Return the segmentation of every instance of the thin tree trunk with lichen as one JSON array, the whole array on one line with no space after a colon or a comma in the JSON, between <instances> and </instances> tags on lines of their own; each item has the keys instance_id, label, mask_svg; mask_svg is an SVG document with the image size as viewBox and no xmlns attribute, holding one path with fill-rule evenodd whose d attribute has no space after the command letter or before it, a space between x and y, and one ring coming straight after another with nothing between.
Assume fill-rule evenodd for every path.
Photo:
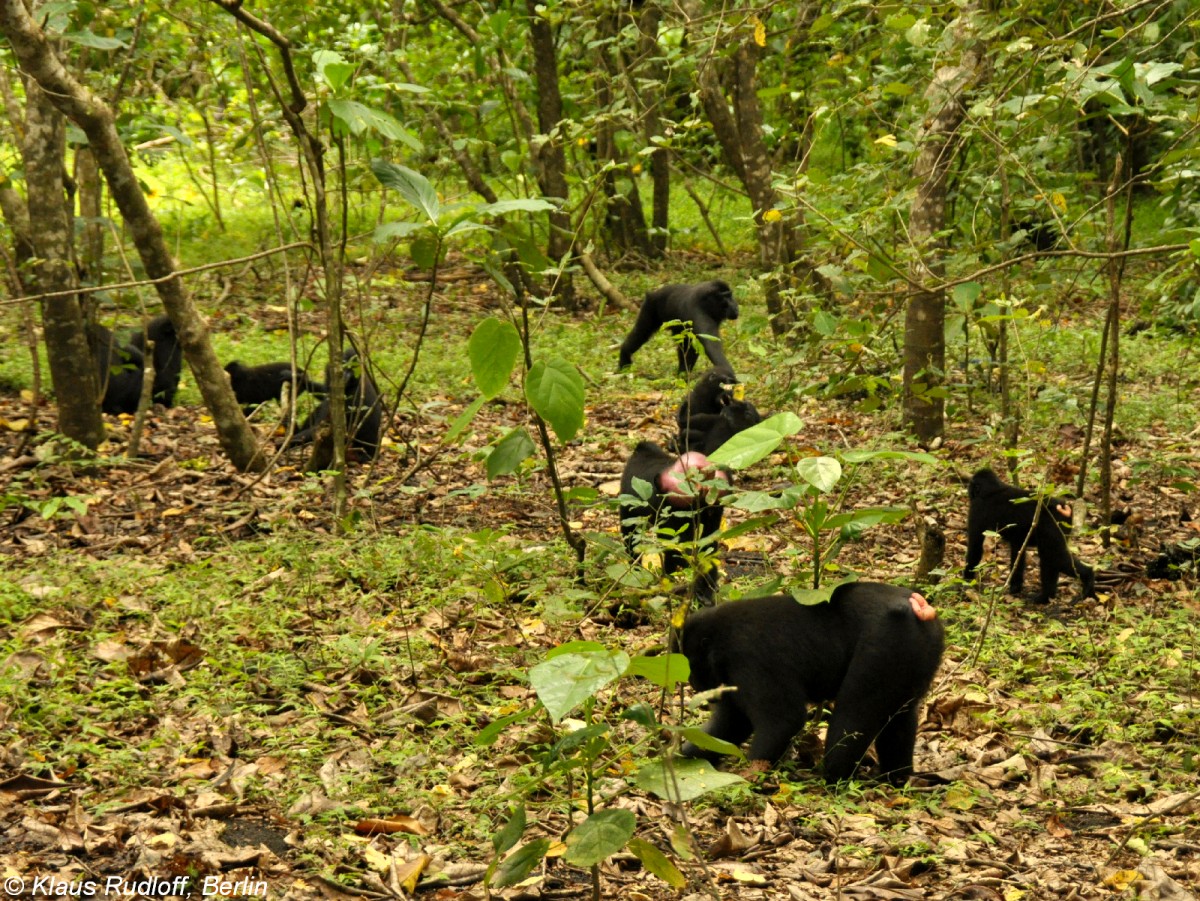
<instances>
[{"instance_id":1,"label":"thin tree trunk with lichen","mask_svg":"<svg viewBox=\"0 0 1200 901\"><path fill-rule=\"evenodd\" d=\"M662 109L666 96L667 71L658 49L658 31L662 16L661 10L654 4L644 4L640 10L634 9L630 13L635 16L639 35L636 59L646 61L647 75L645 79L644 97L635 97L635 101L641 99L645 101L642 109L643 133L646 146L654 146L656 138L660 138L664 132ZM655 257L664 255L668 246L669 228L670 177L671 169L669 151L660 145L650 155L650 174L652 185L652 202L650 242ZM625 66L628 79L632 84L637 73L631 73L627 62Z\"/></svg>"},{"instance_id":2,"label":"thin tree trunk with lichen","mask_svg":"<svg viewBox=\"0 0 1200 901\"><path fill-rule=\"evenodd\" d=\"M917 187L910 214L909 233L917 254L912 281L928 287L914 292L907 305L904 338L903 407L905 422L919 440L927 445L941 438L944 431L944 400L941 390L945 367L945 290L935 286L944 276L945 241L940 236L946 221L947 178L951 162L961 141L960 128L965 118L964 93L978 79L983 60L965 13L958 26L958 42L963 48L961 65L939 68L926 94L931 111L917 142L920 148L913 171Z\"/></svg>"},{"instance_id":3,"label":"thin tree trunk with lichen","mask_svg":"<svg viewBox=\"0 0 1200 901\"><path fill-rule=\"evenodd\" d=\"M786 218L779 212L780 198L772 183L772 161L764 136L762 105L758 91L756 68L764 48L754 39L741 42L723 64L723 73L718 71L716 57L700 68L697 76L700 98L725 159L737 175L753 206L761 267L777 276L764 282L765 297L773 331L778 335L787 333L796 323L795 311L784 299L781 289L785 279L795 278L801 286L824 293L829 289L825 281L803 257L800 239L804 222L799 210L790 210ZM729 101L723 83L728 85Z\"/></svg>"},{"instance_id":4,"label":"thin tree trunk with lichen","mask_svg":"<svg viewBox=\"0 0 1200 901\"><path fill-rule=\"evenodd\" d=\"M29 293L70 291L79 286L73 258L72 212L64 190L65 154L65 120L34 81L26 79L26 112L20 148L25 165L29 222L37 222L37 228L28 234L29 266L19 270ZM83 311L73 292L41 301L44 336L57 405L59 432L93 451L105 437L105 431L100 408L96 372L87 343Z\"/></svg>"},{"instance_id":5,"label":"thin tree trunk with lichen","mask_svg":"<svg viewBox=\"0 0 1200 901\"><path fill-rule=\"evenodd\" d=\"M554 287L554 294L569 311L576 307L572 279L565 266L572 248L571 221L565 206L569 198L569 188L566 175L566 160L560 128L562 120L562 102L554 37L550 24L540 11L538 0L527 0L530 33L534 62L534 75L537 87L537 112L539 133L533 147L540 188L547 198L559 200L562 205L549 213L548 254L555 265L564 266Z\"/></svg>"}]
</instances>

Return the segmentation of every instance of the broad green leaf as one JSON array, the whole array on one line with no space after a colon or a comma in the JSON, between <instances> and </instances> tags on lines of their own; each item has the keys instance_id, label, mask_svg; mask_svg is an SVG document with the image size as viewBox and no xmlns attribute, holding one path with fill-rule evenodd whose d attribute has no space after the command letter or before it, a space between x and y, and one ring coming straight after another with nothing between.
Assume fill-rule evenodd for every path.
<instances>
[{"instance_id":1,"label":"broad green leaf","mask_svg":"<svg viewBox=\"0 0 1200 901\"><path fill-rule=\"evenodd\" d=\"M803 425L802 421L792 412L783 412L770 417L757 425L737 434L710 455L709 459L716 463L736 469L741 469L762 459L775 450L784 439L800 431Z\"/></svg>"},{"instance_id":2,"label":"broad green leaf","mask_svg":"<svg viewBox=\"0 0 1200 901\"><path fill-rule=\"evenodd\" d=\"M570 441L582 426L584 417L584 382L575 366L558 358L536 360L526 378L525 391L527 399L533 409L551 425L560 441Z\"/></svg>"},{"instance_id":3,"label":"broad green leaf","mask_svg":"<svg viewBox=\"0 0 1200 901\"><path fill-rule=\"evenodd\" d=\"M842 466L834 457L818 456L803 458L797 462L795 469L800 478L821 492L826 493L832 490L842 476Z\"/></svg>"},{"instance_id":4,"label":"broad green leaf","mask_svg":"<svg viewBox=\"0 0 1200 901\"><path fill-rule=\"evenodd\" d=\"M608 565L605 569L606 576L619 585L623 587L639 590L648 589L659 581L658 576L644 567L627 563L615 563Z\"/></svg>"},{"instance_id":5,"label":"broad green leaf","mask_svg":"<svg viewBox=\"0 0 1200 901\"><path fill-rule=\"evenodd\" d=\"M675 889L683 889L687 884L684 876L672 862L655 846L643 839L634 837L627 842L628 849L639 859L647 871L659 878Z\"/></svg>"},{"instance_id":6,"label":"broad green leaf","mask_svg":"<svg viewBox=\"0 0 1200 901\"><path fill-rule=\"evenodd\" d=\"M620 715L621 719L634 722L648 730L657 730L659 725L653 709L648 703L638 703L627 709Z\"/></svg>"},{"instance_id":7,"label":"broad green leaf","mask_svg":"<svg viewBox=\"0 0 1200 901\"><path fill-rule=\"evenodd\" d=\"M514 150L503 150L500 155L500 160L510 172L514 174L520 171L523 165L523 157Z\"/></svg>"},{"instance_id":8,"label":"broad green leaf","mask_svg":"<svg viewBox=\"0 0 1200 901\"><path fill-rule=\"evenodd\" d=\"M937 458L933 455L923 452L898 451L894 450L848 450L841 454L843 460L850 464L857 464L877 460L903 460L931 464L937 463Z\"/></svg>"},{"instance_id":9,"label":"broad green leaf","mask_svg":"<svg viewBox=\"0 0 1200 901\"><path fill-rule=\"evenodd\" d=\"M496 853L503 854L515 846L525 829L527 821L526 811L524 805L519 805L512 810L510 817L503 827L493 836L493 846Z\"/></svg>"},{"instance_id":10,"label":"broad green leaf","mask_svg":"<svg viewBox=\"0 0 1200 901\"><path fill-rule=\"evenodd\" d=\"M442 245L437 238L430 230L426 229L416 235L410 243L410 254L415 264L424 270L433 270L439 261L440 250Z\"/></svg>"},{"instance_id":11,"label":"broad green leaf","mask_svg":"<svg viewBox=\"0 0 1200 901\"><path fill-rule=\"evenodd\" d=\"M512 323L491 317L479 323L473 331L468 344L468 352L475 382L484 397L491 400L506 387L521 349L520 336Z\"/></svg>"},{"instance_id":12,"label":"broad green leaf","mask_svg":"<svg viewBox=\"0 0 1200 901\"><path fill-rule=\"evenodd\" d=\"M565 839L567 849L562 858L566 863L585 868L598 864L612 855L622 850L633 835L636 827L636 818L632 811L621 809L605 809L593 813L581 824L570 832Z\"/></svg>"},{"instance_id":13,"label":"broad green leaf","mask_svg":"<svg viewBox=\"0 0 1200 901\"><path fill-rule=\"evenodd\" d=\"M797 602L806 606L811 606L829 602L833 591L836 586L826 586L816 589L798 588L791 588L790 593Z\"/></svg>"},{"instance_id":14,"label":"broad green leaf","mask_svg":"<svg viewBox=\"0 0 1200 901\"><path fill-rule=\"evenodd\" d=\"M551 841L547 838L541 838L527 844L500 863L491 879L491 885L501 889L521 882L544 857L551 846Z\"/></svg>"},{"instance_id":15,"label":"broad green leaf","mask_svg":"<svg viewBox=\"0 0 1200 901\"><path fill-rule=\"evenodd\" d=\"M681 730L681 736L703 750L737 758L744 758L744 754L739 746L710 734L698 726L689 726Z\"/></svg>"},{"instance_id":16,"label":"broad green leaf","mask_svg":"<svg viewBox=\"0 0 1200 901\"><path fill-rule=\"evenodd\" d=\"M536 665L529 672L531 685L554 722L558 721L597 691L621 676L629 664L629 656L622 651L606 651L566 654Z\"/></svg>"},{"instance_id":17,"label":"broad green leaf","mask_svg":"<svg viewBox=\"0 0 1200 901\"><path fill-rule=\"evenodd\" d=\"M396 190L404 200L423 213L433 224L437 224L441 211L441 206L434 188L425 176L405 166L374 158L370 163L372 171L383 186Z\"/></svg>"},{"instance_id":18,"label":"broad green leaf","mask_svg":"<svg viewBox=\"0 0 1200 901\"><path fill-rule=\"evenodd\" d=\"M552 747L552 755L556 760L573 760L584 765L595 759L601 751L609 746L610 725L605 721L599 721L567 733Z\"/></svg>"},{"instance_id":19,"label":"broad green leaf","mask_svg":"<svg viewBox=\"0 0 1200 901\"><path fill-rule=\"evenodd\" d=\"M430 93L431 89L421 85L403 82L394 82L386 84L386 88L391 90L412 93Z\"/></svg>"},{"instance_id":20,"label":"broad green leaf","mask_svg":"<svg viewBox=\"0 0 1200 901\"><path fill-rule=\"evenodd\" d=\"M750 534L759 530L771 528L779 521L779 517L773 514L765 516L756 516L741 522L722 529L720 536L722 540L729 541L743 534Z\"/></svg>"},{"instance_id":21,"label":"broad green leaf","mask_svg":"<svg viewBox=\"0 0 1200 901\"><path fill-rule=\"evenodd\" d=\"M533 705L494 721L482 729L475 740L475 744L482 746L491 746L507 727L528 717L537 709Z\"/></svg>"},{"instance_id":22,"label":"broad green leaf","mask_svg":"<svg viewBox=\"0 0 1200 901\"><path fill-rule=\"evenodd\" d=\"M113 38L99 36L92 32L87 30L63 32L63 37L73 43L99 50L113 50L127 46L126 42Z\"/></svg>"},{"instance_id":23,"label":"broad green leaf","mask_svg":"<svg viewBox=\"0 0 1200 901\"><path fill-rule=\"evenodd\" d=\"M707 760L677 758L669 769L664 761L655 761L640 769L634 778L635 784L641 789L666 800L689 801L713 791L744 782L742 778L733 774L717 771Z\"/></svg>"},{"instance_id":24,"label":"broad green leaf","mask_svg":"<svg viewBox=\"0 0 1200 901\"><path fill-rule=\"evenodd\" d=\"M481 396L475 399L455 420L446 434L444 439L447 443L455 441L470 423L488 398Z\"/></svg>"},{"instance_id":25,"label":"broad green leaf","mask_svg":"<svg viewBox=\"0 0 1200 901\"><path fill-rule=\"evenodd\" d=\"M535 445L523 426L512 430L497 443L487 458L486 465L488 479L493 479L514 472L520 464L534 453Z\"/></svg>"},{"instance_id":26,"label":"broad green leaf","mask_svg":"<svg viewBox=\"0 0 1200 901\"><path fill-rule=\"evenodd\" d=\"M412 222L388 222L376 227L373 233L373 242L377 244L384 244L394 240L406 238L417 230L427 228L427 224Z\"/></svg>"},{"instance_id":27,"label":"broad green leaf","mask_svg":"<svg viewBox=\"0 0 1200 901\"><path fill-rule=\"evenodd\" d=\"M898 32L902 32L906 31L914 25L917 21L916 17L910 13L900 13L886 17L884 21L884 25L887 29Z\"/></svg>"},{"instance_id":28,"label":"broad green leaf","mask_svg":"<svg viewBox=\"0 0 1200 901\"><path fill-rule=\"evenodd\" d=\"M578 639L557 646L547 651L546 656L547 660L568 654L597 652L608 653L608 647L597 641Z\"/></svg>"},{"instance_id":29,"label":"broad green leaf","mask_svg":"<svg viewBox=\"0 0 1200 901\"><path fill-rule=\"evenodd\" d=\"M628 675L640 676L669 691L673 691L678 683L686 681L690 675L690 668L687 658L679 653L654 656L640 656L633 658L627 671Z\"/></svg>"},{"instance_id":30,"label":"broad green leaf","mask_svg":"<svg viewBox=\"0 0 1200 901\"><path fill-rule=\"evenodd\" d=\"M549 211L556 208L554 204L542 198L519 198L499 201L494 203L481 205L477 210L478 215L498 215L512 211L535 212Z\"/></svg>"},{"instance_id":31,"label":"broad green leaf","mask_svg":"<svg viewBox=\"0 0 1200 901\"><path fill-rule=\"evenodd\" d=\"M910 508L898 507L870 508L857 510L851 521L855 523L861 523L869 526L874 525L900 522L911 514Z\"/></svg>"},{"instance_id":32,"label":"broad green leaf","mask_svg":"<svg viewBox=\"0 0 1200 901\"><path fill-rule=\"evenodd\" d=\"M569 504L588 505L596 503L600 498L600 493L597 489L590 486L581 486L577 485L566 489L564 493L564 498Z\"/></svg>"},{"instance_id":33,"label":"broad green leaf","mask_svg":"<svg viewBox=\"0 0 1200 901\"><path fill-rule=\"evenodd\" d=\"M757 492L747 491L738 493L729 505L752 513L776 509L791 509L795 507L809 489L802 486L792 486L781 491L776 495L765 492Z\"/></svg>"},{"instance_id":34,"label":"broad green leaf","mask_svg":"<svg viewBox=\"0 0 1200 901\"><path fill-rule=\"evenodd\" d=\"M398 140L419 153L422 149L422 144L394 118L385 112L367 106L357 101L334 99L328 101L327 106L330 112L356 136L368 130L375 132L390 140Z\"/></svg>"},{"instance_id":35,"label":"broad green leaf","mask_svg":"<svg viewBox=\"0 0 1200 901\"><path fill-rule=\"evenodd\" d=\"M490 230L490 227L484 223L471 220L464 220L456 222L445 231L445 236L448 238L452 236L459 236L473 231L486 230Z\"/></svg>"},{"instance_id":36,"label":"broad green leaf","mask_svg":"<svg viewBox=\"0 0 1200 901\"><path fill-rule=\"evenodd\" d=\"M347 63L336 63L325 66L320 70L320 74L332 90L336 92L347 83L355 70L355 66Z\"/></svg>"},{"instance_id":37,"label":"broad green leaf","mask_svg":"<svg viewBox=\"0 0 1200 901\"><path fill-rule=\"evenodd\" d=\"M975 282L967 282L954 286L951 292L952 299L956 307L963 312L969 312L982 293L982 285Z\"/></svg>"},{"instance_id":38,"label":"broad green leaf","mask_svg":"<svg viewBox=\"0 0 1200 901\"><path fill-rule=\"evenodd\" d=\"M334 50L318 49L312 55L313 64L318 76L322 80L334 91L339 90L348 80L355 70L354 65L347 63L344 56Z\"/></svg>"},{"instance_id":39,"label":"broad green leaf","mask_svg":"<svg viewBox=\"0 0 1200 901\"><path fill-rule=\"evenodd\" d=\"M1139 76L1147 85L1151 86L1184 68L1182 64L1175 62L1153 62L1151 63L1135 63L1135 70Z\"/></svg>"},{"instance_id":40,"label":"broad green leaf","mask_svg":"<svg viewBox=\"0 0 1200 901\"><path fill-rule=\"evenodd\" d=\"M909 28L905 32L906 39L915 47L923 47L929 42L932 29L932 27L928 21L922 19L915 23Z\"/></svg>"}]
</instances>

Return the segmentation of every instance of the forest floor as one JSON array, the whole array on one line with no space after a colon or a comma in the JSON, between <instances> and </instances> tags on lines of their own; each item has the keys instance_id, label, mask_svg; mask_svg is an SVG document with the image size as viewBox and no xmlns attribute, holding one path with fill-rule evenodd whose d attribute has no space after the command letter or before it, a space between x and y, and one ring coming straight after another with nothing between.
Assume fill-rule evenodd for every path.
<instances>
[{"instance_id":1,"label":"forest floor","mask_svg":"<svg viewBox=\"0 0 1200 901\"><path fill-rule=\"evenodd\" d=\"M302 474L299 458L262 476L236 474L221 457L211 425L194 405L152 411L140 457L85 470L40 460L36 446L17 450L27 404L15 395L0 396L4 441L0 488L31 503L9 507L0 540L7 582L0 600L0 875L12 897L53 895L56 882L100 890L110 877L143 895L480 899L494 835L515 803L529 808L525 838L562 839L581 800L579 780L540 770L554 733L545 717L514 724L488 746L475 741L484 726L534 703L525 670L562 642L583 638L638 654L662 649L668 597L651 589L643 615L615 618L611 608L626 590L608 576L619 554L589 555L586 590L573 594L548 477L540 466L488 489L478 450L526 417L512 398L486 404L463 447L443 448L440 436L472 398L467 379L402 411L379 462L354 474L356 535L338 538L327 514L327 483ZM1119 500L1142 530L1104 548L1094 528L1077 538L1077 550L1103 570L1099 599L1080 601L1073 583L1047 608L1002 595L998 568L979 591L943 586L927 590L947 625L947 653L926 704L912 784L901 791L864 782L835 792L813 778L815 732L797 741L798 754L761 779L678 806L634 786L633 772L654 750L615 714L595 797L637 815L638 835L670 856L687 881L675 890L626 852L599 866L602 898L889 899L1191 898L1200 880L1200 702L1196 623L1200 600L1195 579L1149 580L1143 569L1160 547L1197 535L1195 502L1169 479L1137 479L1118 461ZM666 439L682 391L673 382L591 374L586 431L560 450L563 481L612 497L633 436ZM966 501L962 479L991 460L977 423L952 424L935 472L908 465L858 475L846 500L851 506L908 506L939 518L947 536L946 573L961 569ZM786 447L742 476L743 487L776 487L796 457L854 447L906 448L891 416L861 416L850 402L804 397L786 401L806 426ZM729 541L726 567L739 586L803 571L805 538L794 520ZM911 519L869 530L842 550L835 573L907 584L919 552ZM589 898L592 875L559 861L560 846L519 885L490 892L504 898ZM1074 421L1059 426L1046 468L1058 483L1071 482L1083 435ZM611 501L578 511L577 529L614 541L618 517ZM1126 441L1193 449L1198 441L1165 422ZM465 337L477 309L453 304L435 317L445 334ZM661 702L648 682L623 681L605 705ZM32 511L61 496L87 497L86 513L45 518ZM599 325L613 343L625 319L615 315ZM109 420L117 446L129 423Z\"/></svg>"}]
</instances>

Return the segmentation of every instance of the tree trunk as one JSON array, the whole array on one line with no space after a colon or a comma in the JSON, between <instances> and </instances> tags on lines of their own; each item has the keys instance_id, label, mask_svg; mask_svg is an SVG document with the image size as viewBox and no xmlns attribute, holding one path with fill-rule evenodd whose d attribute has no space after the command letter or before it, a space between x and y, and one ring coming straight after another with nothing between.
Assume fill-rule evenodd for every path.
<instances>
[{"instance_id":1,"label":"tree trunk","mask_svg":"<svg viewBox=\"0 0 1200 901\"><path fill-rule=\"evenodd\" d=\"M534 138L534 153L541 191L548 199L559 199L562 206L549 213L548 254L555 265L563 267L554 292L568 310L573 310L575 305L572 281L566 266L572 246L572 229L570 216L565 207L570 195L566 175L566 159L561 136L557 132L562 119L562 105L554 37L550 24L539 12L537 0L527 0L537 93L537 110L539 135Z\"/></svg>"},{"instance_id":2,"label":"tree trunk","mask_svg":"<svg viewBox=\"0 0 1200 901\"><path fill-rule=\"evenodd\" d=\"M109 190L127 224L148 277L162 280L155 285L176 331L180 345L213 418L223 448L238 470L260 469L267 464L209 341L206 323L196 309L182 280L172 276L176 268L159 226L140 187L118 133L112 112L65 69L20 0L0 0L0 25L22 69L36 80L58 109L85 132L107 182Z\"/></svg>"},{"instance_id":3,"label":"tree trunk","mask_svg":"<svg viewBox=\"0 0 1200 901\"><path fill-rule=\"evenodd\" d=\"M714 61L704 64L698 73L699 94L725 159L737 175L751 201L758 240L760 264L764 271L780 270L791 263L794 251L790 234L777 214L769 217L765 214L776 207L778 197L771 183L770 161L762 134L762 116L755 85L758 47L751 42L744 42L735 52L730 71L733 101L731 110ZM783 334L794 325L794 314L783 302L777 279L763 284L773 332Z\"/></svg>"},{"instance_id":4,"label":"tree trunk","mask_svg":"<svg viewBox=\"0 0 1200 901\"><path fill-rule=\"evenodd\" d=\"M72 291L79 286L72 256L72 215L64 189L65 157L65 120L35 83L26 79L26 113L20 150L25 164L29 221L38 223L29 236L33 252L29 268L20 268L29 293ZM41 301L44 336L57 405L59 432L94 451L105 436L98 395L96 372L86 339L83 312L73 292Z\"/></svg>"},{"instance_id":5,"label":"tree trunk","mask_svg":"<svg viewBox=\"0 0 1200 901\"><path fill-rule=\"evenodd\" d=\"M917 188L910 215L909 232L917 254L913 281L924 286L941 281L944 273L944 240L938 237L946 222L947 173L961 138L959 130L966 113L962 95L977 79L982 62L978 45L968 31L967 10L958 24L958 43L963 48L961 65L940 68L926 93L930 110L923 132L918 135L919 153L913 170ZM945 366L945 291L937 287L916 291L909 301L906 312L904 346L903 403L905 421L916 437L927 444L941 438L944 430L944 400L942 389Z\"/></svg>"},{"instance_id":6,"label":"tree trunk","mask_svg":"<svg viewBox=\"0 0 1200 901\"><path fill-rule=\"evenodd\" d=\"M650 3L643 6L637 21L640 36L638 44L638 59L647 60L648 86L644 118L644 135L647 147L664 134L662 110L666 95L667 71L658 48L658 30L661 19L661 11L657 5ZM650 156L650 172L652 184L651 244L655 256L663 256L667 250L669 237L670 157L668 150L659 146Z\"/></svg>"},{"instance_id":7,"label":"tree trunk","mask_svg":"<svg viewBox=\"0 0 1200 901\"><path fill-rule=\"evenodd\" d=\"M83 220L80 263L87 279L96 284L103 282L104 225L101 221L102 182L94 154L86 147L79 147L75 153L75 174L80 216Z\"/></svg>"},{"instance_id":8,"label":"tree trunk","mask_svg":"<svg viewBox=\"0 0 1200 901\"><path fill-rule=\"evenodd\" d=\"M601 175L605 204L605 223L607 234L621 253L630 251L648 258L653 254L636 179L628 160L622 159L615 140L616 127L612 118L605 116L598 119L596 125L596 160L603 170ZM605 16L597 26L604 40L596 50L603 71L598 78L597 91L600 110L615 110L615 93L613 86L620 76L612 45L617 39L619 16Z\"/></svg>"},{"instance_id":9,"label":"tree trunk","mask_svg":"<svg viewBox=\"0 0 1200 901\"><path fill-rule=\"evenodd\" d=\"M781 290L783 280L791 276L809 290L828 293L828 284L803 257L801 239L804 220L798 209L789 210L785 218L778 209L780 198L772 183L772 162L764 137L762 108L756 81L756 67L764 49L752 39L741 42L728 61L726 76L732 103L727 102L721 77L711 60L698 71L699 95L725 158L740 180L753 204L761 267L780 276L764 282L764 291L773 332L778 335L786 334L796 324L795 310L784 300Z\"/></svg>"}]
</instances>

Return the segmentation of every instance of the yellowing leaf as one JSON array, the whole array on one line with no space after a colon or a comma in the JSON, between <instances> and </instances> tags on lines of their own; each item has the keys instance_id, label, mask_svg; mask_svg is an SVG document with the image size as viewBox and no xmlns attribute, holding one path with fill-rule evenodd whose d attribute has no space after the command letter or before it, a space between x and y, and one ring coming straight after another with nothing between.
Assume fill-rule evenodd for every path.
<instances>
[{"instance_id":1,"label":"yellowing leaf","mask_svg":"<svg viewBox=\"0 0 1200 901\"><path fill-rule=\"evenodd\" d=\"M742 884L755 885L767 885L767 880L763 874L740 868L736 868L731 870L730 874L734 880Z\"/></svg>"},{"instance_id":2,"label":"yellowing leaf","mask_svg":"<svg viewBox=\"0 0 1200 901\"><path fill-rule=\"evenodd\" d=\"M975 804L975 796L971 791L957 786L952 786L947 790L943 803L947 806L959 810L970 810Z\"/></svg>"},{"instance_id":3,"label":"yellowing leaf","mask_svg":"<svg viewBox=\"0 0 1200 901\"><path fill-rule=\"evenodd\" d=\"M754 25L754 41L757 46L762 47L766 47L766 31L764 23L757 17L752 17L752 21Z\"/></svg>"},{"instance_id":4,"label":"yellowing leaf","mask_svg":"<svg viewBox=\"0 0 1200 901\"><path fill-rule=\"evenodd\" d=\"M431 861L431 856L422 853L416 858L398 867L396 871L396 877L402 888L410 894L414 893L420 877Z\"/></svg>"},{"instance_id":5,"label":"yellowing leaf","mask_svg":"<svg viewBox=\"0 0 1200 901\"><path fill-rule=\"evenodd\" d=\"M387 817L366 818L357 822L354 827L355 831L361 834L393 834L398 832L421 836L429 835L428 830L415 818L402 814L394 814Z\"/></svg>"},{"instance_id":6,"label":"yellowing leaf","mask_svg":"<svg viewBox=\"0 0 1200 901\"><path fill-rule=\"evenodd\" d=\"M1019 901L1027 895L1025 891L1015 887L1010 887L1005 890L1004 897L1004 901Z\"/></svg>"},{"instance_id":7,"label":"yellowing leaf","mask_svg":"<svg viewBox=\"0 0 1200 901\"><path fill-rule=\"evenodd\" d=\"M379 872L386 873L390 869L391 861L390 855L385 854L373 847L366 847L363 853L363 859L370 868Z\"/></svg>"},{"instance_id":8,"label":"yellowing leaf","mask_svg":"<svg viewBox=\"0 0 1200 901\"><path fill-rule=\"evenodd\" d=\"M1141 874L1135 870L1117 870L1103 880L1103 885L1116 891L1120 892L1142 879Z\"/></svg>"}]
</instances>

